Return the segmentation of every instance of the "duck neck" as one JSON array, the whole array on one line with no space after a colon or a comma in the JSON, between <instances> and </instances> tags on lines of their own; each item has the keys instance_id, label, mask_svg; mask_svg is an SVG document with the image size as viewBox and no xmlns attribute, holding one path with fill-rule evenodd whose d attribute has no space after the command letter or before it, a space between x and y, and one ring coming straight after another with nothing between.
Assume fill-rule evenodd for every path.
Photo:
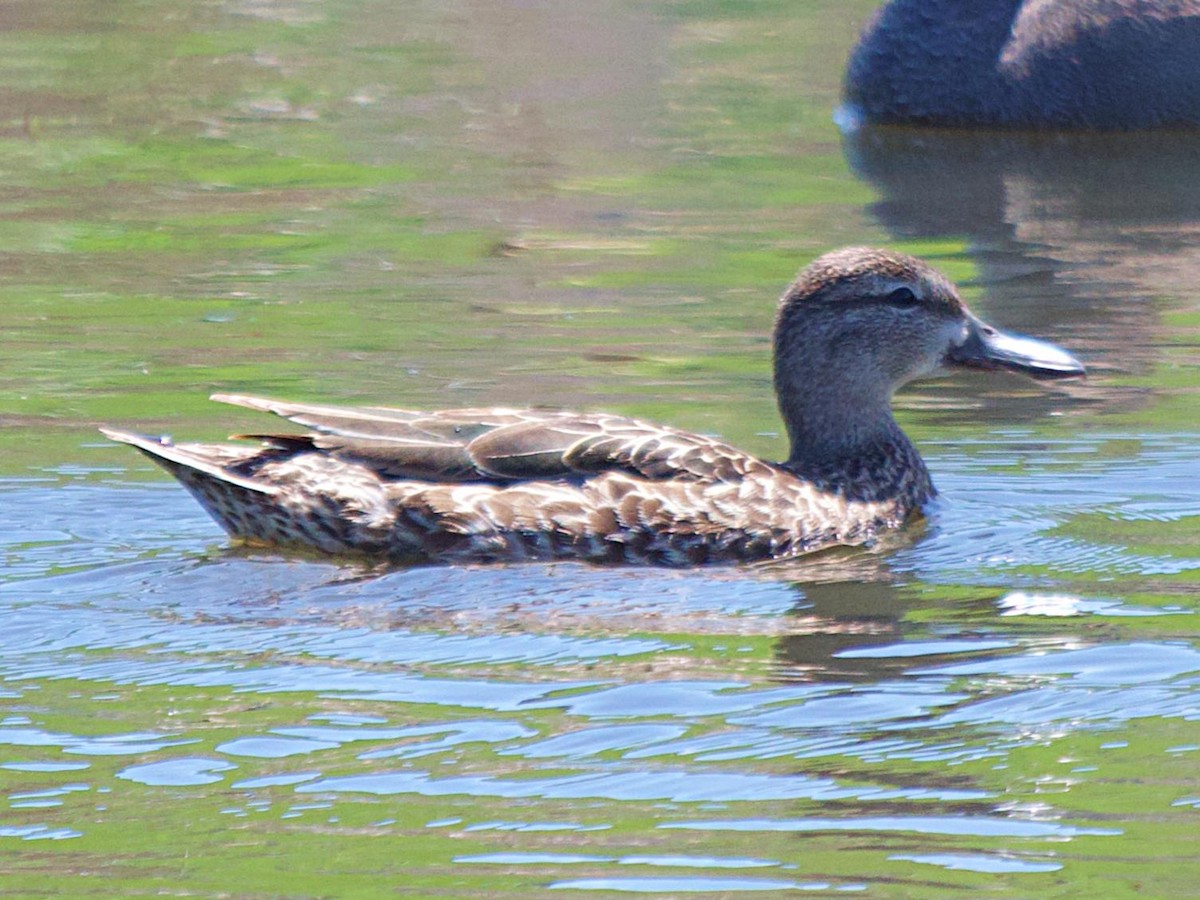
<instances>
[{"instance_id":1,"label":"duck neck","mask_svg":"<svg viewBox=\"0 0 1200 900\"><path fill-rule=\"evenodd\" d=\"M790 451L785 467L821 488L857 501L878 502L900 499L918 505L934 493L927 469L916 448L893 418L888 397L872 401L863 398L822 391L819 386L808 385L803 393L779 391L780 405L790 440ZM819 402L805 402L809 397L820 398Z\"/></svg>"}]
</instances>

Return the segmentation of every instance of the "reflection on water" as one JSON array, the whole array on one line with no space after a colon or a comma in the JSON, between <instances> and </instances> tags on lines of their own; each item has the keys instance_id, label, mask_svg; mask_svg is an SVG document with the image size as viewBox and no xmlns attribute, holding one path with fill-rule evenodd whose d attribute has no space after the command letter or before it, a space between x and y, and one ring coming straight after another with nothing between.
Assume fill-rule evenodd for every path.
<instances>
[{"instance_id":1,"label":"reflection on water","mask_svg":"<svg viewBox=\"0 0 1200 900\"><path fill-rule=\"evenodd\" d=\"M1033 333L1052 335L1087 353L1093 368L1144 372L1159 357L1162 335L1156 297L1183 298L1200 279L1200 188L1194 175L1200 155L1200 132L1192 130L1111 135L1034 133L945 132L927 129L867 128L845 136L848 162L881 193L869 210L890 233L902 238L967 238L988 303L1011 312L1012 320Z\"/></svg>"},{"instance_id":2,"label":"reflection on water","mask_svg":"<svg viewBox=\"0 0 1200 900\"><path fill-rule=\"evenodd\" d=\"M844 53L874 0L812 5L529 2L434 4L231 2L161 3L39 3L2 8L0 279L7 301L0 368L0 848L4 888L30 896L180 892L249 895L451 894L849 892L1032 896L1091 882L1170 897L1194 890L1200 661L1194 636L1200 540L1196 390L1195 136L1035 137L866 131L842 141L830 119ZM528 401L611 408L718 434L770 456L782 451L769 387L768 334L775 295L802 262L835 245L891 240L937 260L988 317L1080 350L1093 373L1088 383L1042 387L978 376L922 384L896 400L942 491L927 520L874 546L762 566L692 572L591 568L574 564L393 570L235 551L180 489L93 435L98 420L216 437L244 423L216 419L210 389L416 406Z\"/></svg>"}]
</instances>

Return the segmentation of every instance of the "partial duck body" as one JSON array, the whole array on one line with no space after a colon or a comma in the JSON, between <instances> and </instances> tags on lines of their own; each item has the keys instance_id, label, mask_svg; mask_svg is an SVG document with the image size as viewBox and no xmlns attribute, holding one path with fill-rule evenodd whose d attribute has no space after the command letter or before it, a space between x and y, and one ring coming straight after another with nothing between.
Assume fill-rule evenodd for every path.
<instances>
[{"instance_id":1,"label":"partial duck body","mask_svg":"<svg viewBox=\"0 0 1200 900\"><path fill-rule=\"evenodd\" d=\"M279 415L309 430L305 433L252 435L259 445L182 443L106 428L107 437L136 447L175 476L232 537L249 544L309 548L331 554L363 554L399 563L568 559L681 566L790 557L837 544L859 544L906 523L935 493L925 463L891 415L891 396L897 387L947 366L1011 369L1044 379L1082 375L1083 365L1053 344L1001 333L972 316L948 280L915 258L880 250L850 248L825 255L800 272L780 302L775 331L775 388L792 449L786 462L768 462L715 439L616 415L503 409L474 409L422 412L385 408L346 408L219 394L212 399Z\"/></svg>"},{"instance_id":2,"label":"partial duck body","mask_svg":"<svg viewBox=\"0 0 1200 900\"><path fill-rule=\"evenodd\" d=\"M851 119L880 124L1039 129L1125 130L1200 125L1200 0L889 0L868 22L850 56L845 77L845 101Z\"/></svg>"}]
</instances>

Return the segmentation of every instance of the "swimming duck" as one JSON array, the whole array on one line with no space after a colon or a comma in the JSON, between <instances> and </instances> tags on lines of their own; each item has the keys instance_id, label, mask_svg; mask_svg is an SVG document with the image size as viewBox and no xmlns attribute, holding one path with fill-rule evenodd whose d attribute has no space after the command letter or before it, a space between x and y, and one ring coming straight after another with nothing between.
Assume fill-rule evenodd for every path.
<instances>
[{"instance_id":1,"label":"swimming duck","mask_svg":"<svg viewBox=\"0 0 1200 900\"><path fill-rule=\"evenodd\" d=\"M779 301L774 338L774 383L791 450L786 462L766 462L718 440L617 415L501 409L469 409L423 412L377 407L345 408L217 393L213 400L279 415L311 430L298 434L245 435L260 446L182 443L105 428L108 438L135 446L176 477L232 537L253 545L305 546L332 554L361 553L398 562L557 559L684 565L789 557L831 545L861 543L910 519L935 493L925 463L892 416L890 397L899 386L947 366L1013 370L1044 379L1082 375L1083 365L1053 344L1002 333L972 315L947 279L916 258L884 250L849 248L823 255L801 271Z\"/></svg>"},{"instance_id":2,"label":"swimming duck","mask_svg":"<svg viewBox=\"0 0 1200 900\"><path fill-rule=\"evenodd\" d=\"M852 118L877 123L981 127L1126 129L1200 124L1200 0L984 0L967 4L954 0L890 0L868 22L851 54L845 78L845 99Z\"/></svg>"}]
</instances>

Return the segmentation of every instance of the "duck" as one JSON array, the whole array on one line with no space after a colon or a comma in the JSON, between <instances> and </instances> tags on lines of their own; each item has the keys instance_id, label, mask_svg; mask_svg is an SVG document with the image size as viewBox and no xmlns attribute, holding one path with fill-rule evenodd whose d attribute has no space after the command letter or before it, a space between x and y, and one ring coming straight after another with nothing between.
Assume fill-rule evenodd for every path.
<instances>
[{"instance_id":1,"label":"duck","mask_svg":"<svg viewBox=\"0 0 1200 900\"><path fill-rule=\"evenodd\" d=\"M838 118L845 123L1067 130L1123 130L1200 126L1200 0L983 0L967 4L952 0L889 0L869 19L850 55L844 79L845 104Z\"/></svg>"},{"instance_id":2,"label":"duck","mask_svg":"<svg viewBox=\"0 0 1200 900\"><path fill-rule=\"evenodd\" d=\"M353 554L396 564L571 560L675 566L762 561L794 557L835 545L861 545L921 514L936 493L925 463L892 414L892 395L902 385L950 367L1008 370L1045 380L1082 376L1084 365L1053 343L1001 332L972 314L949 279L916 257L886 250L854 247L826 253L801 270L779 300L774 327L774 386L791 451L782 463L763 460L716 438L613 414L508 408L429 411L300 403L238 394L214 394L212 400L283 417L307 431L233 436L256 444L187 443L111 428L101 429L108 438L137 448L173 475L233 539L245 545L308 549L331 555Z\"/></svg>"}]
</instances>

